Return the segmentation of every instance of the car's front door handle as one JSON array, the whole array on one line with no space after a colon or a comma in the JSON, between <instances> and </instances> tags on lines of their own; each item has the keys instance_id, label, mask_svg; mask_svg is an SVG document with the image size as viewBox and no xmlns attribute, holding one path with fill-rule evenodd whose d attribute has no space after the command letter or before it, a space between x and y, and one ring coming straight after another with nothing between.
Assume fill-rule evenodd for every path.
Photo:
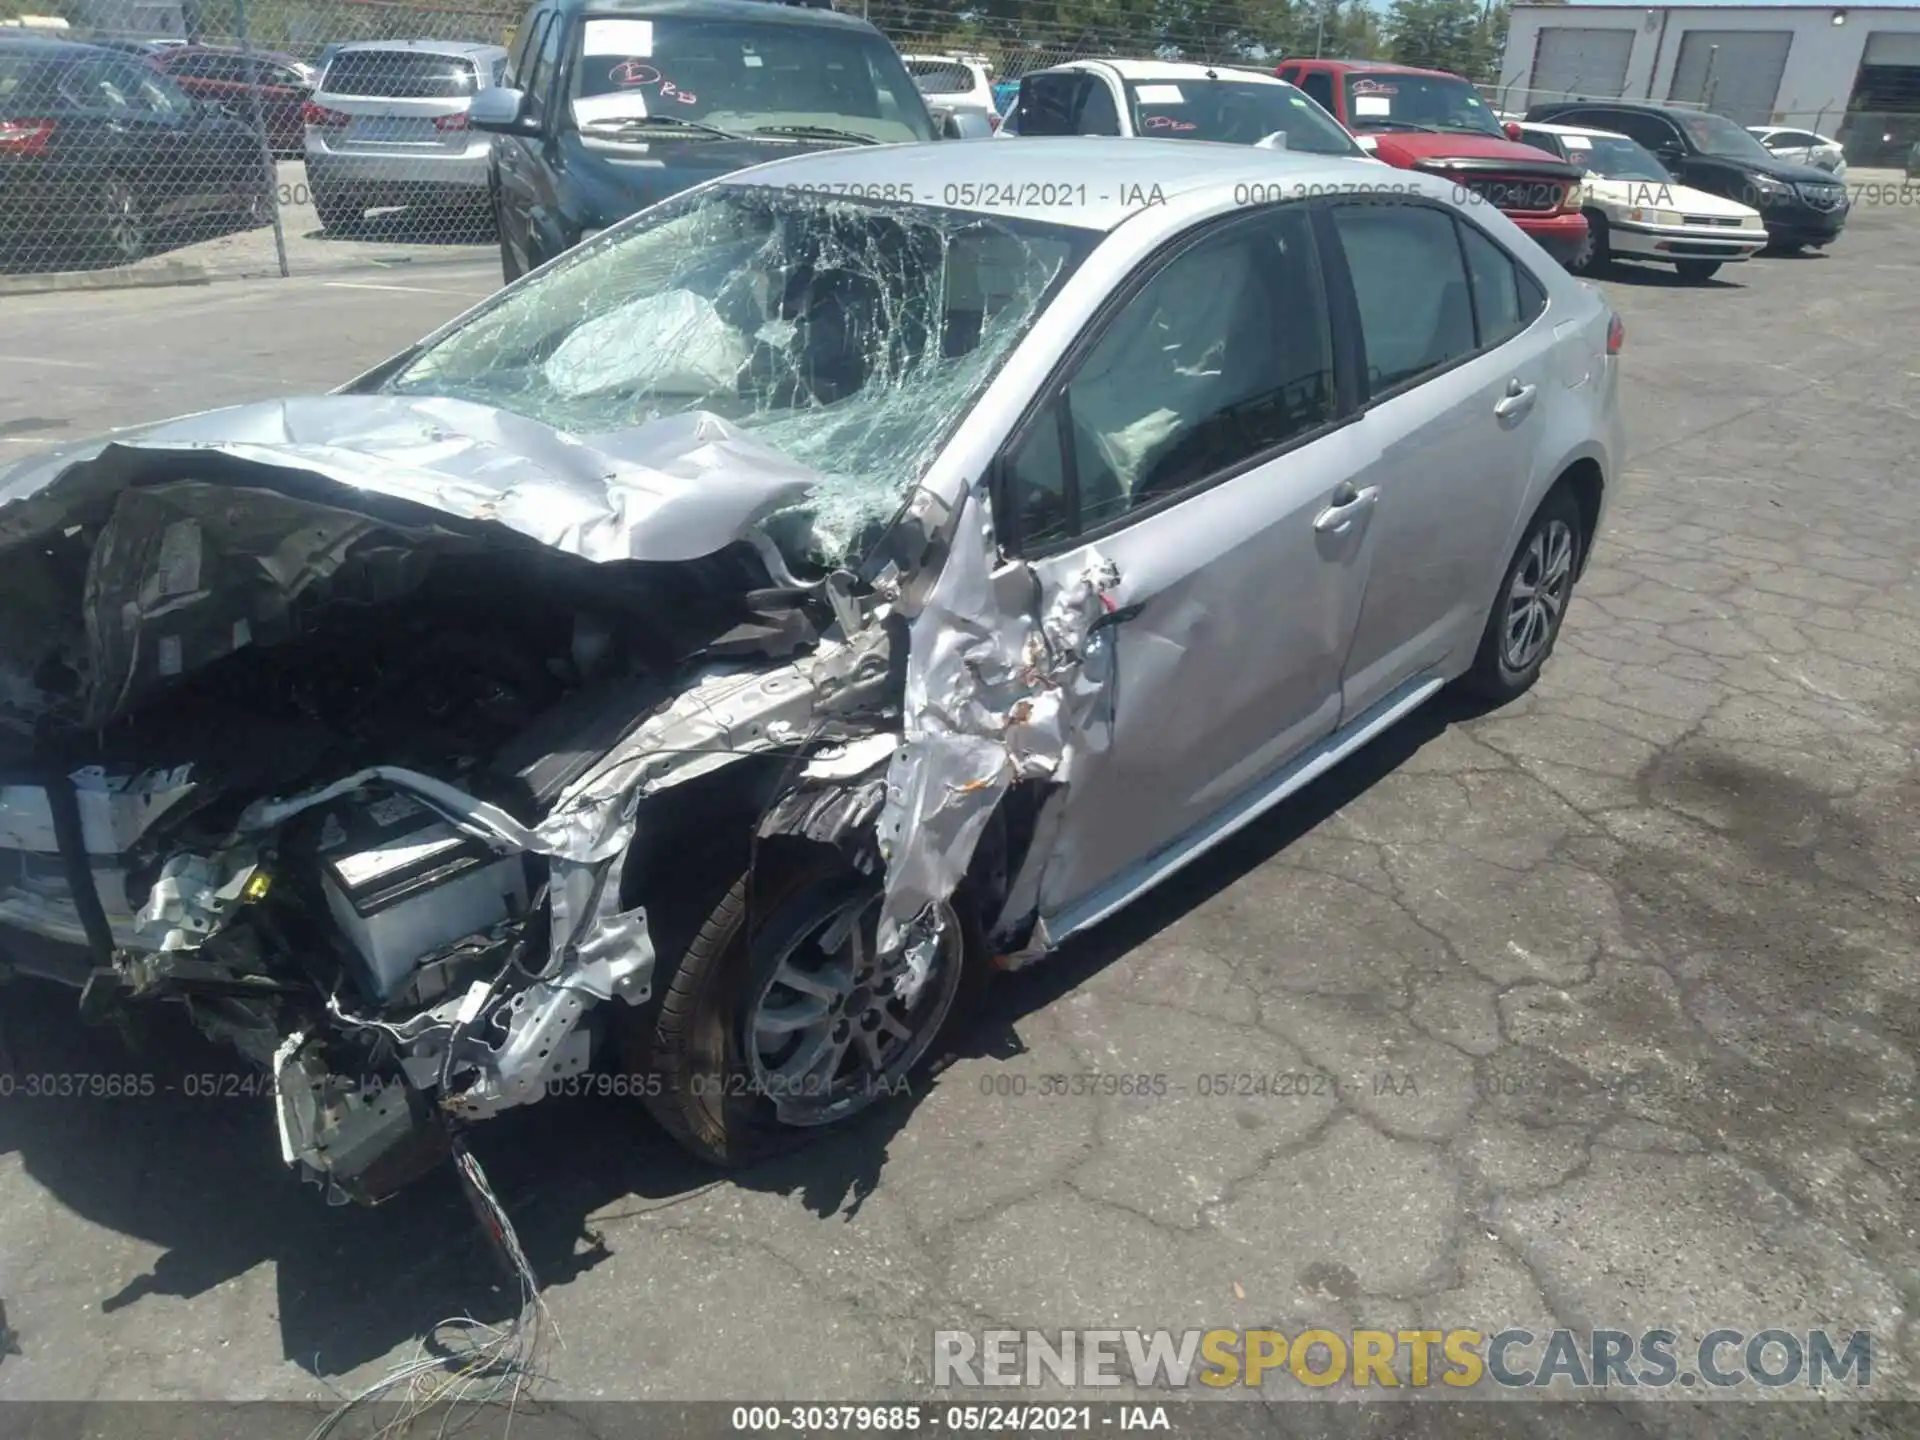
<instances>
[{"instance_id":1,"label":"car's front door handle","mask_svg":"<svg viewBox=\"0 0 1920 1440\"><path fill-rule=\"evenodd\" d=\"M1503 420L1522 417L1532 407L1538 386L1524 384L1516 378L1510 383L1505 397L1495 404L1494 413Z\"/></svg>"},{"instance_id":2,"label":"car's front door handle","mask_svg":"<svg viewBox=\"0 0 1920 1440\"><path fill-rule=\"evenodd\" d=\"M1333 493L1327 506L1315 517L1314 528L1318 533L1339 532L1374 504L1378 496L1378 487L1355 488L1350 482L1343 482Z\"/></svg>"}]
</instances>

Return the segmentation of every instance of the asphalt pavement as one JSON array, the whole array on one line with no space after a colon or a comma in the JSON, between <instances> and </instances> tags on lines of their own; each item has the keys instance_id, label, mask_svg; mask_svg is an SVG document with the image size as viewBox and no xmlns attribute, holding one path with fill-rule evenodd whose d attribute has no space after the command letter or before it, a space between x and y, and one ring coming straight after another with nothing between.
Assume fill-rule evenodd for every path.
<instances>
[{"instance_id":1,"label":"asphalt pavement","mask_svg":"<svg viewBox=\"0 0 1920 1440\"><path fill-rule=\"evenodd\" d=\"M1863 208L1831 254L1759 259L1696 287L1643 270L1603 285L1625 319L1630 463L1556 655L1534 693L1494 714L1433 706L1050 964L1001 980L968 1051L931 1088L832 1140L730 1179L699 1169L618 1097L551 1101L488 1126L477 1149L519 1228L563 1343L546 1355L554 1395L587 1398L884 1398L927 1383L932 1331L952 1327L1590 1328L1873 1332L1876 1394L1910 1394L1920 1277L1919 968L1919 727L1920 213L1897 204ZM0 1397L86 1399L320 1397L377 1376L441 1317L510 1311L452 1182L430 1182L377 1211L333 1210L282 1171L265 1098L207 1078L231 1070L224 1054L162 1027L136 1056L77 1024L69 998L16 984L3 999L13 1074L142 1072L168 1087L143 1100L0 1100L0 1299L20 1353L0 1358ZM113 425L340 382L486 294L497 277L479 261L422 271L0 300L0 457ZM1162 1076L1140 1097L1047 1077ZM1716 1434L1676 1415L1656 1428Z\"/></svg>"}]
</instances>

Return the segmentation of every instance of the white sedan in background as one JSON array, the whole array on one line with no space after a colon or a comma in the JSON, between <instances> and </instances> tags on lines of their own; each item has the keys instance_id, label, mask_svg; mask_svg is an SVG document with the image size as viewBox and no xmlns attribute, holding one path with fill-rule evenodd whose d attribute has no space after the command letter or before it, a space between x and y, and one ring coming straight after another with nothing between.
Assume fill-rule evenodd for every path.
<instances>
[{"instance_id":1,"label":"white sedan in background","mask_svg":"<svg viewBox=\"0 0 1920 1440\"><path fill-rule=\"evenodd\" d=\"M1836 140L1807 130L1768 126L1750 126L1749 130L1769 153L1782 160L1810 165L1829 171L1837 178L1845 176L1846 167L1844 147Z\"/></svg>"},{"instance_id":2,"label":"white sedan in background","mask_svg":"<svg viewBox=\"0 0 1920 1440\"><path fill-rule=\"evenodd\" d=\"M1726 263L1746 260L1768 244L1768 235L1759 211L1735 201L1677 183L1653 153L1625 135L1564 125L1524 122L1508 128L1522 141L1582 167L1586 174L1583 208L1589 222L1589 246L1569 269L1591 275L1617 259L1673 264L1682 279L1705 282Z\"/></svg>"}]
</instances>

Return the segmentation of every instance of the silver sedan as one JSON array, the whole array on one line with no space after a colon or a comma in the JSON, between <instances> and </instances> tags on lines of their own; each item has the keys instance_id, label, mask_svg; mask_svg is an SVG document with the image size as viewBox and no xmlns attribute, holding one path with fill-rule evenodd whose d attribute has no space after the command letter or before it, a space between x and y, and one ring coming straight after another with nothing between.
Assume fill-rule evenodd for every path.
<instances>
[{"instance_id":1,"label":"silver sedan","mask_svg":"<svg viewBox=\"0 0 1920 1440\"><path fill-rule=\"evenodd\" d=\"M0 475L0 941L19 966L84 981L95 1012L174 998L272 1075L284 1156L352 1197L377 1199L444 1152L442 1131L609 1073L698 1155L725 1164L884 1100L939 1058L990 970L1042 958L1455 684L1497 703L1526 691L1548 660L1622 468L1617 317L1502 216L1441 181L1344 159L1182 142L1071 140L840 149L735 173L638 214L524 278L337 394L214 412L121 435ZM65 768L26 766L56 737Z\"/></svg>"}]
</instances>

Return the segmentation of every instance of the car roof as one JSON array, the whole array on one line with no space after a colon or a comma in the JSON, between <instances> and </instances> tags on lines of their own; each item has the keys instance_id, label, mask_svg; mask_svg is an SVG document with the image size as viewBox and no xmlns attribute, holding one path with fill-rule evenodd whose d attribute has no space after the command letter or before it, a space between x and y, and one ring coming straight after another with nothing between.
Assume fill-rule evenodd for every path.
<instances>
[{"instance_id":1,"label":"car roof","mask_svg":"<svg viewBox=\"0 0 1920 1440\"><path fill-rule=\"evenodd\" d=\"M1617 132L1595 127L1570 125L1546 122L1523 120L1519 122L1523 131L1536 131L1557 135L1569 135L1621 139L1631 138Z\"/></svg>"},{"instance_id":2,"label":"car roof","mask_svg":"<svg viewBox=\"0 0 1920 1440\"><path fill-rule=\"evenodd\" d=\"M1186 81L1197 82L1210 79L1233 79L1280 85L1287 84L1268 72L1244 69L1228 65L1211 66L1199 63L1099 57L1071 61L1029 74L1070 73L1097 67L1108 71L1129 82L1171 82Z\"/></svg>"},{"instance_id":3,"label":"car roof","mask_svg":"<svg viewBox=\"0 0 1920 1440\"><path fill-rule=\"evenodd\" d=\"M503 55L507 53L504 47L488 43L451 40L418 39L348 42L340 45L333 58L352 53L384 52L389 53L418 53L466 57L481 55Z\"/></svg>"},{"instance_id":4,"label":"car roof","mask_svg":"<svg viewBox=\"0 0 1920 1440\"><path fill-rule=\"evenodd\" d=\"M1244 195L1249 185L1308 187L1320 182L1347 186L1378 180L1379 165L1363 160L1200 141L1078 136L1023 138L1014 143L948 142L837 149L773 161L725 177L721 183L879 193L911 174L913 189L934 203L956 194L978 193L981 204L948 204L943 208L1053 223L1107 233L1132 217L1164 208L1142 204L1142 197L1157 189L1165 200L1210 188L1223 196ZM1070 190L1073 203L1061 204L1057 196Z\"/></svg>"},{"instance_id":5,"label":"car roof","mask_svg":"<svg viewBox=\"0 0 1920 1440\"><path fill-rule=\"evenodd\" d=\"M1456 73L1387 61L1291 56L1281 60L1278 64L1310 64L1337 70L1379 72L1436 76L1452 79L1465 79Z\"/></svg>"},{"instance_id":6,"label":"car roof","mask_svg":"<svg viewBox=\"0 0 1920 1440\"><path fill-rule=\"evenodd\" d=\"M1529 107L1527 114L1539 113L1543 114L1576 108L1601 108L1636 113L1646 113L1667 116L1681 115L1686 116L1701 115L1709 112L1684 107L1624 99L1593 98L1595 99L1547 101Z\"/></svg>"},{"instance_id":7,"label":"car roof","mask_svg":"<svg viewBox=\"0 0 1920 1440\"><path fill-rule=\"evenodd\" d=\"M558 0L559 9L608 18L642 16L658 18L672 17L761 23L776 25L830 29L878 35L878 30L857 15L839 13L831 9L780 3L776 0Z\"/></svg>"},{"instance_id":8,"label":"car roof","mask_svg":"<svg viewBox=\"0 0 1920 1440\"><path fill-rule=\"evenodd\" d=\"M209 54L243 57L247 52L236 46L201 44L161 47L156 53L157 58L172 59L179 56ZM298 63L305 63L289 53L256 49L251 52L258 59Z\"/></svg>"},{"instance_id":9,"label":"car roof","mask_svg":"<svg viewBox=\"0 0 1920 1440\"><path fill-rule=\"evenodd\" d=\"M78 59L91 56L109 56L123 60L128 59L128 52L110 47L93 45L78 41L35 35L0 35L0 49L35 54L44 59Z\"/></svg>"}]
</instances>

